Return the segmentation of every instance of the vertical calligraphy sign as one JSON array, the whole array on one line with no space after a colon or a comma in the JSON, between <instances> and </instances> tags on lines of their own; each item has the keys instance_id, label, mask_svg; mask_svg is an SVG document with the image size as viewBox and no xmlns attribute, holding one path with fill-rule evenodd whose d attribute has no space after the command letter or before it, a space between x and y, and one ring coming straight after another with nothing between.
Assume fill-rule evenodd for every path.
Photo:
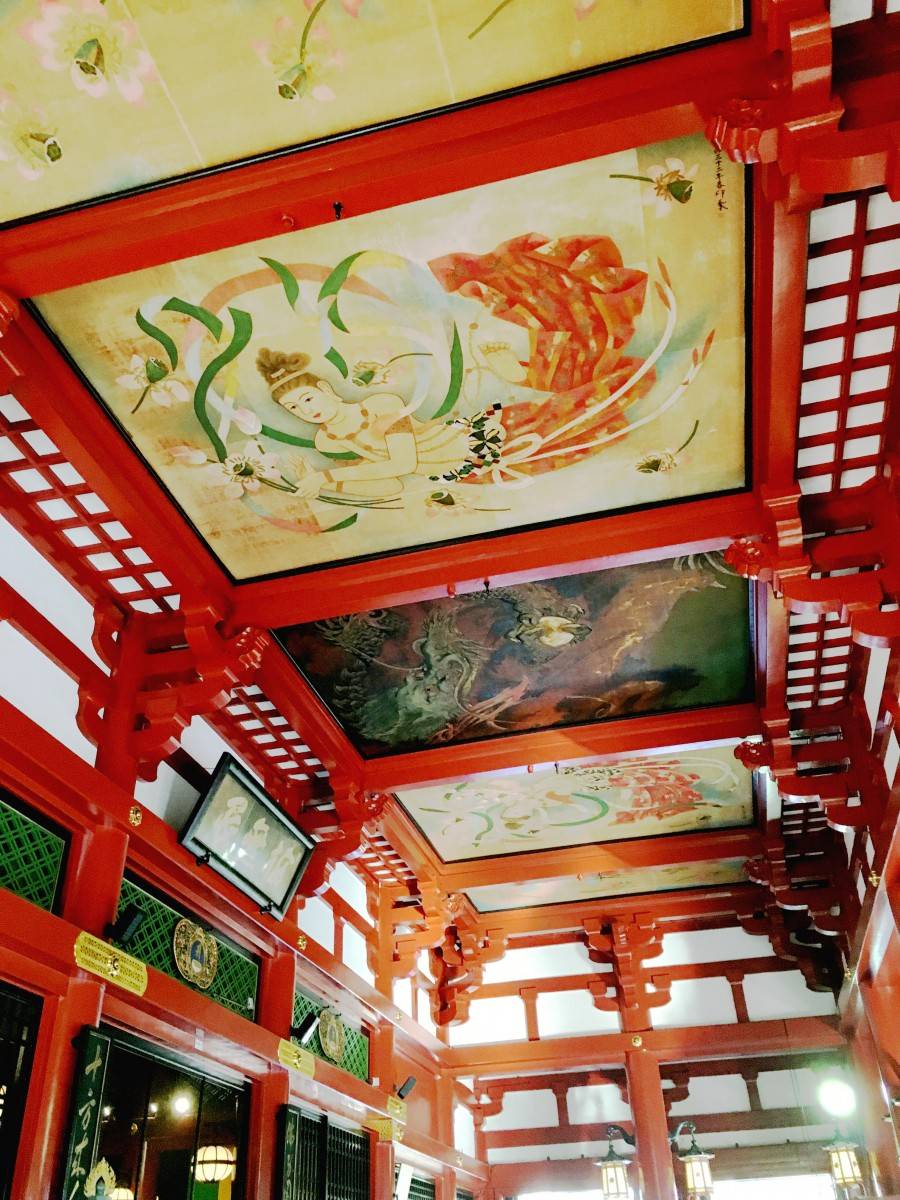
<instances>
[{"instance_id":1,"label":"vertical calligraphy sign","mask_svg":"<svg viewBox=\"0 0 900 1200\"><path fill-rule=\"evenodd\" d=\"M94 1165L99 1135L102 1106L101 1102L110 1048L110 1038L95 1028L85 1028L82 1033L80 1051L73 1091L73 1104L69 1142L64 1180L63 1200L83 1200L85 1179Z\"/></svg>"},{"instance_id":2,"label":"vertical calligraphy sign","mask_svg":"<svg viewBox=\"0 0 900 1200\"><path fill-rule=\"evenodd\" d=\"M283 1142L282 1146L279 1200L295 1200L295 1188L300 1142L299 1131L301 1116L300 1109L287 1104L283 1110Z\"/></svg>"}]
</instances>

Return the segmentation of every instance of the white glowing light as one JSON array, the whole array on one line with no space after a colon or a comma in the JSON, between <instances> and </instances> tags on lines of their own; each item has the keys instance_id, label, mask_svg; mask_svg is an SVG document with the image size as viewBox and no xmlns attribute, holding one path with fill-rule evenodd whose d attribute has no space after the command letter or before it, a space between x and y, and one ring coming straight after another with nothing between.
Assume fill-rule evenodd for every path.
<instances>
[{"instance_id":1,"label":"white glowing light","mask_svg":"<svg viewBox=\"0 0 900 1200\"><path fill-rule=\"evenodd\" d=\"M172 1108L173 1112L179 1115L186 1115L190 1110L191 1106L191 1102L189 1097L185 1095L179 1095L174 1098L172 1102Z\"/></svg>"},{"instance_id":2,"label":"white glowing light","mask_svg":"<svg viewBox=\"0 0 900 1200\"><path fill-rule=\"evenodd\" d=\"M841 1079L832 1078L824 1080L818 1088L818 1100L823 1109L833 1117L842 1118L852 1115L856 1111L857 1102L854 1090L848 1083Z\"/></svg>"}]
</instances>

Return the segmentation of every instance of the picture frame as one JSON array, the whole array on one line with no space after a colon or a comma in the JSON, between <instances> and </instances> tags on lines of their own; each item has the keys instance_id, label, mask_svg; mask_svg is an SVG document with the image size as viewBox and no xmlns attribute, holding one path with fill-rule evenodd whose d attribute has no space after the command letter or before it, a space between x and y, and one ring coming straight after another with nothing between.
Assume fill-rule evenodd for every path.
<instances>
[{"instance_id":1,"label":"picture frame","mask_svg":"<svg viewBox=\"0 0 900 1200\"><path fill-rule=\"evenodd\" d=\"M280 920L284 917L305 871L316 843L288 818L252 775L230 753L224 753L219 760L209 785L198 801L182 832L181 844L195 856L199 864L209 866L260 905L261 910Z\"/></svg>"}]
</instances>

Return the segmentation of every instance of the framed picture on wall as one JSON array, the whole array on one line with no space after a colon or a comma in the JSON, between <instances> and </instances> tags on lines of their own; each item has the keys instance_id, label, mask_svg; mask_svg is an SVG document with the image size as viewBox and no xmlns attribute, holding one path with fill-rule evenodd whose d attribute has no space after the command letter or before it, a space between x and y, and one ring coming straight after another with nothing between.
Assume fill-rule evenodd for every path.
<instances>
[{"instance_id":1,"label":"framed picture on wall","mask_svg":"<svg viewBox=\"0 0 900 1200\"><path fill-rule=\"evenodd\" d=\"M279 919L283 918L309 861L315 842L287 817L248 771L227 752L220 759L208 789L201 797L182 833L181 842L200 862L207 864L260 904L261 908Z\"/></svg>"}]
</instances>

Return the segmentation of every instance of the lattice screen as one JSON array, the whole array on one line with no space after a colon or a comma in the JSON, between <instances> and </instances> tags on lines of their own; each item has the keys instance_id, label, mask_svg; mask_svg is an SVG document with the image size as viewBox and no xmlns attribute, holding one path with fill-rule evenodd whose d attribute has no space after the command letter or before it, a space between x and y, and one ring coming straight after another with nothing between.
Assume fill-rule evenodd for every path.
<instances>
[{"instance_id":1,"label":"lattice screen","mask_svg":"<svg viewBox=\"0 0 900 1200\"><path fill-rule=\"evenodd\" d=\"M267 784L273 775L283 774L286 779L297 783L328 778L328 772L305 743L302 737L256 684L234 688L226 707L206 719L244 756L249 764L258 770Z\"/></svg>"},{"instance_id":2,"label":"lattice screen","mask_svg":"<svg viewBox=\"0 0 900 1200\"><path fill-rule=\"evenodd\" d=\"M343 1022L345 1035L344 1052L340 1062L336 1064L343 1070L366 1082L369 1080L369 1041L367 1035ZM298 989L294 994L293 1024L298 1026L306 1015L323 1011L327 1006ZM306 1047L310 1052L326 1061L331 1061L323 1051L317 1030Z\"/></svg>"},{"instance_id":3,"label":"lattice screen","mask_svg":"<svg viewBox=\"0 0 900 1200\"><path fill-rule=\"evenodd\" d=\"M55 566L91 600L111 598L121 606L149 613L178 610L180 600L172 584L130 533L14 397L0 395L0 507L17 528L41 549L50 551Z\"/></svg>"},{"instance_id":4,"label":"lattice screen","mask_svg":"<svg viewBox=\"0 0 900 1200\"><path fill-rule=\"evenodd\" d=\"M53 910L60 882L66 844L62 837L12 806L0 794L0 886L49 911Z\"/></svg>"},{"instance_id":5,"label":"lattice screen","mask_svg":"<svg viewBox=\"0 0 900 1200\"><path fill-rule=\"evenodd\" d=\"M171 907L127 878L122 885L118 909L120 914L128 904L136 904L146 915L136 935L126 948L128 952L146 963L191 987L196 987L181 976L174 965L173 940L175 927L182 918L190 915ZM218 967L212 986L203 993L232 1011L251 1019L255 1016L259 970L259 964L255 959L214 933L218 947Z\"/></svg>"},{"instance_id":6,"label":"lattice screen","mask_svg":"<svg viewBox=\"0 0 900 1200\"><path fill-rule=\"evenodd\" d=\"M873 479L880 470L888 395L897 372L900 283L900 203L892 203L886 192L832 198L811 216L797 473L804 495L842 491Z\"/></svg>"}]
</instances>

